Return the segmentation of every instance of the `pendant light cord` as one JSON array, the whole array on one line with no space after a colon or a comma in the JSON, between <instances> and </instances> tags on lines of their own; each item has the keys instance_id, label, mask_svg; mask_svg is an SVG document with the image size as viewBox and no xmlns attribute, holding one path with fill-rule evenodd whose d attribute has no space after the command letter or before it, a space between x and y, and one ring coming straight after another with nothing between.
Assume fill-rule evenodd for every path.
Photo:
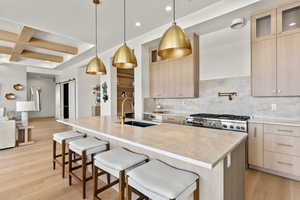
<instances>
[{"instance_id":1,"label":"pendant light cord","mask_svg":"<svg viewBox=\"0 0 300 200\"><path fill-rule=\"evenodd\" d=\"M98 58L98 4L95 3L95 29L96 27L95 35L96 33L95 37L96 49L96 55Z\"/></svg>"},{"instance_id":2,"label":"pendant light cord","mask_svg":"<svg viewBox=\"0 0 300 200\"><path fill-rule=\"evenodd\" d=\"M175 15L176 9L175 11L176 7L176 2L177 1L173 0L173 24L176 24L176 13Z\"/></svg>"},{"instance_id":3,"label":"pendant light cord","mask_svg":"<svg viewBox=\"0 0 300 200\"><path fill-rule=\"evenodd\" d=\"M123 18L124 22L123 20L123 24L124 34L123 32L124 35L123 36L124 44L126 44L126 0L124 0L124 7L123 16L124 14Z\"/></svg>"}]
</instances>

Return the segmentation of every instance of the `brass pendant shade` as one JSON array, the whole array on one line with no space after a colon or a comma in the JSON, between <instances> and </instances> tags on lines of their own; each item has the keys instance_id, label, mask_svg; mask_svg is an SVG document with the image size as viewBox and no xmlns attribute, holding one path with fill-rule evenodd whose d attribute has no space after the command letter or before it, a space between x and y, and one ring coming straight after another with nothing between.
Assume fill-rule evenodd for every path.
<instances>
[{"instance_id":1,"label":"brass pendant shade","mask_svg":"<svg viewBox=\"0 0 300 200\"><path fill-rule=\"evenodd\" d=\"M171 59L184 57L189 55L192 54L192 48L190 40L183 30L176 24L175 19L176 18L175 13L175 0L173 0L173 24L164 34L160 42L158 50L158 55L163 58L166 59Z\"/></svg>"},{"instance_id":2,"label":"brass pendant shade","mask_svg":"<svg viewBox=\"0 0 300 200\"><path fill-rule=\"evenodd\" d=\"M192 48L191 43L188 37L180 27L174 23L165 33L162 38L159 45L158 54L161 57L165 59L169 59L185 57L186 56L192 54Z\"/></svg>"},{"instance_id":3,"label":"brass pendant shade","mask_svg":"<svg viewBox=\"0 0 300 200\"><path fill-rule=\"evenodd\" d=\"M123 35L124 42L123 46L120 47L114 55L112 65L115 67L122 69L132 69L136 67L137 67L137 60L133 50L128 47L126 43L126 4L125 0L124 1L124 10L123 14L124 14L123 18L124 22L124 28L123 32L124 36Z\"/></svg>"},{"instance_id":4,"label":"brass pendant shade","mask_svg":"<svg viewBox=\"0 0 300 200\"><path fill-rule=\"evenodd\" d=\"M133 50L129 48L125 43L124 45L119 48L115 54L113 58L113 62L112 65L118 68L123 69L132 69L136 67L137 67L137 61Z\"/></svg>"},{"instance_id":5,"label":"brass pendant shade","mask_svg":"<svg viewBox=\"0 0 300 200\"><path fill-rule=\"evenodd\" d=\"M100 2L99 0L94 0L95 8L95 18L96 16L95 23L96 32L95 34L96 52L96 56L89 62L86 68L86 73L92 75L104 75L108 72L106 72L106 68L104 64L100 58L98 56L98 39L97 41L98 33L98 22L97 20L98 16L97 7Z\"/></svg>"},{"instance_id":6,"label":"brass pendant shade","mask_svg":"<svg viewBox=\"0 0 300 200\"><path fill-rule=\"evenodd\" d=\"M96 75L105 75L106 73L106 69L104 64L101 59L100 60L98 56L97 56L91 60L88 64L86 68L86 72L87 74Z\"/></svg>"}]
</instances>

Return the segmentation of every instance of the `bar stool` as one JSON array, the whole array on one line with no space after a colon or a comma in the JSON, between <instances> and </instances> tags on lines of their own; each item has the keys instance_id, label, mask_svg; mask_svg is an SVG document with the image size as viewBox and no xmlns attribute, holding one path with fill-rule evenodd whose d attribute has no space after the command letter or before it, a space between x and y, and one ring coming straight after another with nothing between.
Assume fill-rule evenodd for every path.
<instances>
[{"instance_id":1,"label":"bar stool","mask_svg":"<svg viewBox=\"0 0 300 200\"><path fill-rule=\"evenodd\" d=\"M109 143L92 137L88 137L82 139L76 140L69 143L69 184L71 187L72 183L72 177L74 177L78 182L82 184L83 198L84 200L86 197L86 182L90 180L94 177L87 177L87 167L92 164L92 171L93 169L93 163L94 155L97 153L103 152L108 150L109 148ZM73 162L72 158L73 154L80 156L79 160L81 160L81 165L80 165L73 167ZM82 177L77 176L73 171L78 169L82 168ZM91 161L87 163L88 159L88 156L91 156Z\"/></svg>"},{"instance_id":2,"label":"bar stool","mask_svg":"<svg viewBox=\"0 0 300 200\"><path fill-rule=\"evenodd\" d=\"M132 191L140 196L139 200L140 199L144 199L167 200L183 200L193 194L194 200L199 200L199 176L191 172L189 172L172 167L160 161L156 160L153 160L134 169L129 172L126 177L127 189L127 200L131 200L132 196Z\"/></svg>"},{"instance_id":3,"label":"bar stool","mask_svg":"<svg viewBox=\"0 0 300 200\"><path fill-rule=\"evenodd\" d=\"M62 176L64 179L65 175L65 165L68 164L68 161L66 161L66 155L68 155L66 148L71 141L85 137L85 134L75 131L67 131L65 132L61 132L53 134L53 170L57 169L56 168L56 163L60 165L62 168ZM57 154L57 143L59 143L60 144L62 149L61 152L62 152L61 154ZM58 160L59 157L62 157L62 161Z\"/></svg>"},{"instance_id":4,"label":"bar stool","mask_svg":"<svg viewBox=\"0 0 300 200\"><path fill-rule=\"evenodd\" d=\"M106 152L98 154L94 157L94 168L93 172L94 186L94 199L102 200L98 196L98 194L119 183L119 200L125 200L125 172L134 168L144 163L148 160L147 156L135 153L132 152L123 148L117 148ZM108 184L104 186L98 190L98 177L104 174L109 174L119 179L111 183L109 179ZM102 172L98 173L99 169Z\"/></svg>"}]
</instances>

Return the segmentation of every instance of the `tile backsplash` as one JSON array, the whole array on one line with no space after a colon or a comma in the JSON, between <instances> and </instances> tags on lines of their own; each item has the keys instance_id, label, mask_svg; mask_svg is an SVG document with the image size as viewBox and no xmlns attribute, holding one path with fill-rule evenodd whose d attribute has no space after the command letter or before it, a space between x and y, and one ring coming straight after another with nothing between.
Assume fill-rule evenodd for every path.
<instances>
[{"instance_id":1,"label":"tile backsplash","mask_svg":"<svg viewBox=\"0 0 300 200\"><path fill-rule=\"evenodd\" d=\"M300 97L251 97L251 81L250 77L235 77L231 78L208 80L204 80L200 82L200 95L198 98L188 99L157 99L145 98L144 103L145 112L152 112L157 104L161 105L164 110L173 113L206 113L227 114L246 115L258 117L275 118L282 118L300 120ZM232 101L229 101L228 97L219 97L217 92L237 92L239 96L234 96ZM272 104L275 104L272 111ZM276 110L273 109L277 106Z\"/></svg>"}]
</instances>

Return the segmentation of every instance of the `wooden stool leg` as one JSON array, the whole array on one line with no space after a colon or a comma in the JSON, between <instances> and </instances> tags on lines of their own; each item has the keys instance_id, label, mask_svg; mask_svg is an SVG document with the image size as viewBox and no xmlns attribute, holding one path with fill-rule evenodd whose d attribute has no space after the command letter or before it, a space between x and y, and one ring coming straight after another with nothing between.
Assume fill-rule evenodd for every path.
<instances>
[{"instance_id":1,"label":"wooden stool leg","mask_svg":"<svg viewBox=\"0 0 300 200\"><path fill-rule=\"evenodd\" d=\"M62 178L66 177L65 176L65 160L66 146L65 140L63 140L62 143Z\"/></svg>"},{"instance_id":2,"label":"wooden stool leg","mask_svg":"<svg viewBox=\"0 0 300 200\"><path fill-rule=\"evenodd\" d=\"M98 169L94 164L93 169L93 179L94 181L93 194L94 199L96 199L97 195L98 185Z\"/></svg>"},{"instance_id":3,"label":"wooden stool leg","mask_svg":"<svg viewBox=\"0 0 300 200\"><path fill-rule=\"evenodd\" d=\"M56 168L56 160L55 162L56 158L56 142L57 141L53 140L53 170L57 169Z\"/></svg>"},{"instance_id":4,"label":"wooden stool leg","mask_svg":"<svg viewBox=\"0 0 300 200\"><path fill-rule=\"evenodd\" d=\"M132 200L132 192L131 188L128 183L128 176L126 176L126 184L127 188L126 186L126 192L127 196L126 200Z\"/></svg>"},{"instance_id":5,"label":"wooden stool leg","mask_svg":"<svg viewBox=\"0 0 300 200\"><path fill-rule=\"evenodd\" d=\"M83 195L83 199L87 198L86 197L86 171L87 165L86 167L87 159L86 151L83 151L82 156L82 185Z\"/></svg>"},{"instance_id":6,"label":"wooden stool leg","mask_svg":"<svg viewBox=\"0 0 300 200\"><path fill-rule=\"evenodd\" d=\"M193 197L194 195L194 200L200 200L200 190L199 186L200 188L199 183L199 179L197 179L196 184L196 191L195 189L194 193Z\"/></svg>"},{"instance_id":7,"label":"wooden stool leg","mask_svg":"<svg viewBox=\"0 0 300 200\"><path fill-rule=\"evenodd\" d=\"M111 182L111 178L110 174L107 174L107 184L110 184Z\"/></svg>"},{"instance_id":8,"label":"wooden stool leg","mask_svg":"<svg viewBox=\"0 0 300 200\"><path fill-rule=\"evenodd\" d=\"M125 200L125 171L121 171L119 174L119 200Z\"/></svg>"},{"instance_id":9,"label":"wooden stool leg","mask_svg":"<svg viewBox=\"0 0 300 200\"><path fill-rule=\"evenodd\" d=\"M69 163L68 162L69 166L69 186L73 185L72 184L72 177L70 173L72 173L72 165L73 161L72 158L72 154L73 154L71 150L69 149L68 155L68 159Z\"/></svg>"}]
</instances>

